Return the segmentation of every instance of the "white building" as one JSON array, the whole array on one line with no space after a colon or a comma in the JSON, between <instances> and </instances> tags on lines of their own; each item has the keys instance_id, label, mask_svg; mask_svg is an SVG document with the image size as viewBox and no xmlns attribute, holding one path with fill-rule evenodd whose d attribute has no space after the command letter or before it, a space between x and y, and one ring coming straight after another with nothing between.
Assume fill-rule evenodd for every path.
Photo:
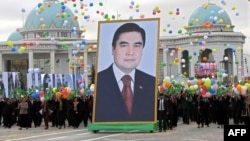
<instances>
[{"instance_id":1,"label":"white building","mask_svg":"<svg viewBox=\"0 0 250 141\"><path fill-rule=\"evenodd\" d=\"M78 22L74 18L74 14L68 7L57 2L57 0L44 0L43 4L34 8L29 14L22 29L18 32L14 32L9 36L8 41L0 43L0 72L21 72L23 76L23 81L25 82L27 72L29 68L39 68L44 73L58 74L67 73L71 74L88 72L89 67L95 64L95 59L96 41L84 40L81 37L81 30ZM220 7L214 4L210 4L205 6L203 5L197 8L192 14L187 22L188 24L187 33L181 33L177 36L172 36L160 37L159 58L159 64L166 61L166 66L159 65L158 72L158 78L160 82L166 76L170 76L174 77L183 74L189 77L216 77L220 73L226 73L230 76L241 76L238 67L244 68L243 56L242 49L245 42L245 37L242 33L233 31L234 27L228 14ZM86 78L87 85L89 79ZM12 47L8 46L13 43ZM83 57L85 59L79 59Z\"/></svg>"}]
</instances>

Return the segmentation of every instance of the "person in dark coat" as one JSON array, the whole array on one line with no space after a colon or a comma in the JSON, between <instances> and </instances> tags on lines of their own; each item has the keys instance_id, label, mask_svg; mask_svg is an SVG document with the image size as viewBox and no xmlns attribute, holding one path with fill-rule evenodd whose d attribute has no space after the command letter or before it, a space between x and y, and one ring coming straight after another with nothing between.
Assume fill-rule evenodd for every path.
<instances>
[{"instance_id":1,"label":"person in dark coat","mask_svg":"<svg viewBox=\"0 0 250 141\"><path fill-rule=\"evenodd\" d=\"M201 121L201 127L204 127L204 123L207 127L209 127L210 121L209 116L210 118L209 114L210 108L210 103L208 98L206 97L202 97L199 103L200 116L202 117L200 117Z\"/></svg>"},{"instance_id":2,"label":"person in dark coat","mask_svg":"<svg viewBox=\"0 0 250 141\"><path fill-rule=\"evenodd\" d=\"M13 117L15 114L15 109L12 103L11 99L8 98L6 103L4 107L4 127L7 128L11 128L13 124Z\"/></svg>"},{"instance_id":3,"label":"person in dark coat","mask_svg":"<svg viewBox=\"0 0 250 141\"><path fill-rule=\"evenodd\" d=\"M88 104L88 100L86 95L82 96L80 100L81 104L81 114L84 127L87 127L89 118L89 111Z\"/></svg>"},{"instance_id":4,"label":"person in dark coat","mask_svg":"<svg viewBox=\"0 0 250 141\"><path fill-rule=\"evenodd\" d=\"M77 97L76 96L73 100L73 113L72 118L73 116L72 125L74 129L79 127L81 116L80 118L81 114L81 110L80 107L81 109L80 105L81 106L79 101Z\"/></svg>"},{"instance_id":5,"label":"person in dark coat","mask_svg":"<svg viewBox=\"0 0 250 141\"><path fill-rule=\"evenodd\" d=\"M241 115L242 106L241 106L243 102L241 96L239 95L235 96L232 98L232 112L233 122L236 126L237 125L240 123L240 119Z\"/></svg>"},{"instance_id":6,"label":"person in dark coat","mask_svg":"<svg viewBox=\"0 0 250 141\"><path fill-rule=\"evenodd\" d=\"M4 98L0 98L0 127L2 124L2 119L4 118L2 118L4 114L3 113L4 109L3 111L5 104Z\"/></svg>"},{"instance_id":7,"label":"person in dark coat","mask_svg":"<svg viewBox=\"0 0 250 141\"><path fill-rule=\"evenodd\" d=\"M67 108L66 109L66 105L67 107L65 99L62 97L58 97L56 103L57 115L58 125L58 129L60 129L62 128L63 125L65 129L66 110Z\"/></svg>"},{"instance_id":8,"label":"person in dark coat","mask_svg":"<svg viewBox=\"0 0 250 141\"><path fill-rule=\"evenodd\" d=\"M215 104L216 108L217 120L218 128L224 128L224 124L225 126L228 122L227 123L228 119L227 110L228 103L228 99L224 96L220 96L216 97L218 98L216 102L216 106Z\"/></svg>"},{"instance_id":9,"label":"person in dark coat","mask_svg":"<svg viewBox=\"0 0 250 141\"><path fill-rule=\"evenodd\" d=\"M188 91L184 91L182 94L181 99L181 103L182 115L183 123L185 124L189 124L190 122L190 108L191 102L190 104L190 99L189 99L190 97L187 92Z\"/></svg>"},{"instance_id":10,"label":"person in dark coat","mask_svg":"<svg viewBox=\"0 0 250 141\"><path fill-rule=\"evenodd\" d=\"M168 113L167 109L168 111L167 106L167 102L165 97L163 93L161 93L159 98L158 100L157 107L158 113L157 115L159 123L159 132L165 131L163 132L165 132L167 128L167 121L166 123L167 117L167 111Z\"/></svg>"},{"instance_id":11,"label":"person in dark coat","mask_svg":"<svg viewBox=\"0 0 250 141\"><path fill-rule=\"evenodd\" d=\"M44 119L45 126L44 130L45 128L45 130L49 128L49 119L50 111L49 107L48 102L44 101L45 102L41 103L41 107L43 119Z\"/></svg>"}]
</instances>

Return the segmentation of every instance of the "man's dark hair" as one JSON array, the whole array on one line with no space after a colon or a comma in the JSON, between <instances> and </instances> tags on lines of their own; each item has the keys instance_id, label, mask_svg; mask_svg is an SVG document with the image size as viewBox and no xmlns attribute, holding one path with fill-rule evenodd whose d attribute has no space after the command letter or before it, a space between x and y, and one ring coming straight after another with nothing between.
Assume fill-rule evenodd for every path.
<instances>
[{"instance_id":1,"label":"man's dark hair","mask_svg":"<svg viewBox=\"0 0 250 141\"><path fill-rule=\"evenodd\" d=\"M138 25L134 23L126 23L124 24L117 29L113 37L112 44L113 48L114 46L115 48L116 42L118 39L120 35L120 34L128 32L139 32L141 34L143 42L143 48L145 44L145 30Z\"/></svg>"}]
</instances>

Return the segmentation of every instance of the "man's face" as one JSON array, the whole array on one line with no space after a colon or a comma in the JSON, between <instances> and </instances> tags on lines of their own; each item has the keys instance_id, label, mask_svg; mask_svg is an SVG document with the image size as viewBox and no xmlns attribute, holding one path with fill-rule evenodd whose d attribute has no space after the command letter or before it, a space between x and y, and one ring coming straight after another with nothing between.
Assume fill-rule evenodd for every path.
<instances>
[{"instance_id":1,"label":"man's face","mask_svg":"<svg viewBox=\"0 0 250 141\"><path fill-rule=\"evenodd\" d=\"M142 56L143 50L143 42L141 34L138 32L127 32L120 34L120 35L115 45L116 46L112 48L112 54L114 57L114 61L116 65L117 65L119 69L126 73L130 73L131 71L137 67L140 62Z\"/></svg>"}]
</instances>

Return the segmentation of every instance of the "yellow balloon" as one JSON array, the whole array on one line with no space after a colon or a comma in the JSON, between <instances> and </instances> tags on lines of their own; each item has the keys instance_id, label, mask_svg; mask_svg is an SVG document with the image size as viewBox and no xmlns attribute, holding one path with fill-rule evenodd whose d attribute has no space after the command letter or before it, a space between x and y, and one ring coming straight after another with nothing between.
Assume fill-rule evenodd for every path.
<instances>
[{"instance_id":1,"label":"yellow balloon","mask_svg":"<svg viewBox=\"0 0 250 141\"><path fill-rule=\"evenodd\" d=\"M84 58L85 57L81 56L78 58L82 61Z\"/></svg>"},{"instance_id":2,"label":"yellow balloon","mask_svg":"<svg viewBox=\"0 0 250 141\"><path fill-rule=\"evenodd\" d=\"M225 22L224 21L223 19L219 19L219 23L221 24Z\"/></svg>"},{"instance_id":3,"label":"yellow balloon","mask_svg":"<svg viewBox=\"0 0 250 141\"><path fill-rule=\"evenodd\" d=\"M7 41L7 46L10 47L14 46L14 45L13 41Z\"/></svg>"},{"instance_id":4,"label":"yellow balloon","mask_svg":"<svg viewBox=\"0 0 250 141\"><path fill-rule=\"evenodd\" d=\"M180 83L182 87L183 86L186 84L183 82Z\"/></svg>"},{"instance_id":5,"label":"yellow balloon","mask_svg":"<svg viewBox=\"0 0 250 141\"><path fill-rule=\"evenodd\" d=\"M57 88L55 86L52 90L53 93L56 93L57 92Z\"/></svg>"},{"instance_id":6,"label":"yellow balloon","mask_svg":"<svg viewBox=\"0 0 250 141\"><path fill-rule=\"evenodd\" d=\"M227 28L231 28L231 25L227 24L226 27Z\"/></svg>"},{"instance_id":7,"label":"yellow balloon","mask_svg":"<svg viewBox=\"0 0 250 141\"><path fill-rule=\"evenodd\" d=\"M195 40L194 38L194 42L198 42L198 41L197 37Z\"/></svg>"},{"instance_id":8,"label":"yellow balloon","mask_svg":"<svg viewBox=\"0 0 250 141\"><path fill-rule=\"evenodd\" d=\"M189 27L186 25L184 25L183 28L186 29Z\"/></svg>"},{"instance_id":9,"label":"yellow balloon","mask_svg":"<svg viewBox=\"0 0 250 141\"><path fill-rule=\"evenodd\" d=\"M163 28L163 32L166 32L166 28Z\"/></svg>"},{"instance_id":10,"label":"yellow balloon","mask_svg":"<svg viewBox=\"0 0 250 141\"><path fill-rule=\"evenodd\" d=\"M40 11L44 11L45 7L44 9L44 6L40 6Z\"/></svg>"},{"instance_id":11,"label":"yellow balloon","mask_svg":"<svg viewBox=\"0 0 250 141\"><path fill-rule=\"evenodd\" d=\"M21 52L23 52L27 49L25 47L21 46L20 49Z\"/></svg>"},{"instance_id":12,"label":"yellow balloon","mask_svg":"<svg viewBox=\"0 0 250 141\"><path fill-rule=\"evenodd\" d=\"M237 47L237 51L241 51L241 47Z\"/></svg>"},{"instance_id":13,"label":"yellow balloon","mask_svg":"<svg viewBox=\"0 0 250 141\"><path fill-rule=\"evenodd\" d=\"M88 48L88 52L92 52L92 48Z\"/></svg>"},{"instance_id":14,"label":"yellow balloon","mask_svg":"<svg viewBox=\"0 0 250 141\"><path fill-rule=\"evenodd\" d=\"M86 28L85 28L81 30L83 31L81 32L86 32Z\"/></svg>"},{"instance_id":15,"label":"yellow balloon","mask_svg":"<svg viewBox=\"0 0 250 141\"><path fill-rule=\"evenodd\" d=\"M199 21L198 17L197 19L196 17L195 22L198 23Z\"/></svg>"},{"instance_id":16,"label":"yellow balloon","mask_svg":"<svg viewBox=\"0 0 250 141\"><path fill-rule=\"evenodd\" d=\"M234 5L232 8L233 11L237 9L236 8Z\"/></svg>"},{"instance_id":17,"label":"yellow balloon","mask_svg":"<svg viewBox=\"0 0 250 141\"><path fill-rule=\"evenodd\" d=\"M194 86L192 85L189 87L191 91L194 91Z\"/></svg>"},{"instance_id":18,"label":"yellow balloon","mask_svg":"<svg viewBox=\"0 0 250 141\"><path fill-rule=\"evenodd\" d=\"M138 4L137 3L135 7L138 8L141 6Z\"/></svg>"},{"instance_id":19,"label":"yellow balloon","mask_svg":"<svg viewBox=\"0 0 250 141\"><path fill-rule=\"evenodd\" d=\"M170 15L174 14L173 13L173 11L171 10L167 13Z\"/></svg>"},{"instance_id":20,"label":"yellow balloon","mask_svg":"<svg viewBox=\"0 0 250 141\"><path fill-rule=\"evenodd\" d=\"M206 78L204 84L206 87L207 88L211 86L211 82L210 78Z\"/></svg>"},{"instance_id":21,"label":"yellow balloon","mask_svg":"<svg viewBox=\"0 0 250 141\"><path fill-rule=\"evenodd\" d=\"M155 6L155 8L158 12L159 8L160 10L159 6Z\"/></svg>"},{"instance_id":22,"label":"yellow balloon","mask_svg":"<svg viewBox=\"0 0 250 141\"><path fill-rule=\"evenodd\" d=\"M212 51L214 54L217 50L216 49L212 49Z\"/></svg>"},{"instance_id":23,"label":"yellow balloon","mask_svg":"<svg viewBox=\"0 0 250 141\"><path fill-rule=\"evenodd\" d=\"M44 28L46 27L46 24L42 24L41 27Z\"/></svg>"},{"instance_id":24,"label":"yellow balloon","mask_svg":"<svg viewBox=\"0 0 250 141\"><path fill-rule=\"evenodd\" d=\"M208 8L209 4L207 3L203 5L203 8L206 9Z\"/></svg>"}]
</instances>

